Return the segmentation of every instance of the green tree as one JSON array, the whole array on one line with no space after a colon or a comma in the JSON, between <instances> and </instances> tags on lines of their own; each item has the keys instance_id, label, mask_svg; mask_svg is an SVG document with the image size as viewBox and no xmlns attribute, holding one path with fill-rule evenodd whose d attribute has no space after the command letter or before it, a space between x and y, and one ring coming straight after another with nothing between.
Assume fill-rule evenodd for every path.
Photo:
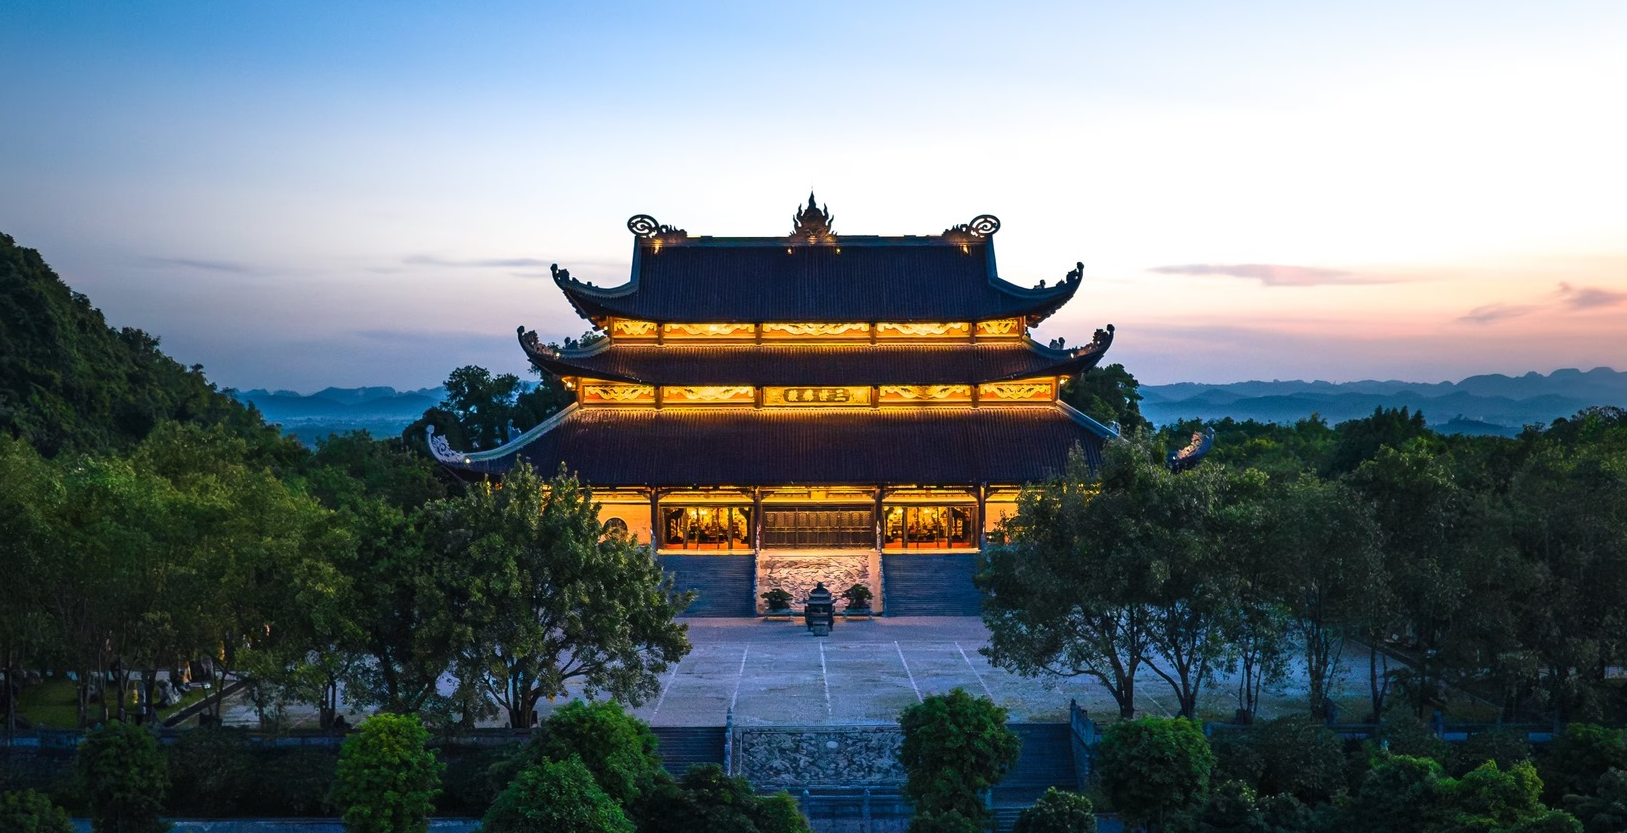
<instances>
[{"instance_id":1,"label":"green tree","mask_svg":"<svg viewBox=\"0 0 1627 833\"><path fill-rule=\"evenodd\" d=\"M745 779L728 777L716 764L693 765L679 780L663 779L637 801L635 814L639 833L810 833L808 823L791 797L783 792L767 796L757 795Z\"/></svg>"},{"instance_id":2,"label":"green tree","mask_svg":"<svg viewBox=\"0 0 1627 833\"><path fill-rule=\"evenodd\" d=\"M1374 459L1382 448L1400 450L1412 440L1434 436L1427 426L1422 412L1411 412L1405 407L1398 410L1379 407L1370 417L1344 422L1336 426L1336 438L1322 473L1331 476L1353 472L1364 462Z\"/></svg>"},{"instance_id":3,"label":"green tree","mask_svg":"<svg viewBox=\"0 0 1627 833\"><path fill-rule=\"evenodd\" d=\"M424 833L428 827L427 820L439 791L440 774L444 767L427 747L428 733L415 715L374 714L359 725L358 731L346 739L342 748L330 800L340 808L347 833Z\"/></svg>"},{"instance_id":4,"label":"green tree","mask_svg":"<svg viewBox=\"0 0 1627 833\"><path fill-rule=\"evenodd\" d=\"M1446 808L1440 794L1440 765L1432 759L1396 755L1382 759L1367 773L1352 800L1344 809L1345 830L1373 833L1423 833L1431 830L1442 821L1446 814Z\"/></svg>"},{"instance_id":5,"label":"green tree","mask_svg":"<svg viewBox=\"0 0 1627 833\"><path fill-rule=\"evenodd\" d=\"M1022 676L1088 676L1100 682L1117 701L1121 718L1134 717L1136 678L1149 648L1150 593L1144 553L1125 535L1137 531L1137 511L1130 499L1096 500L1104 487L1079 450L1075 449L1060 480L1022 490L1016 515L1006 523L1008 546L987 548L980 556L976 584L984 594L983 619L991 634L988 644L979 650L995 665ZM1135 449L1111 443L1109 465L1134 465Z\"/></svg>"},{"instance_id":6,"label":"green tree","mask_svg":"<svg viewBox=\"0 0 1627 833\"><path fill-rule=\"evenodd\" d=\"M1617 833L1627 829L1627 770L1613 769L1600 776L1596 788L1587 795L1568 794L1563 797L1563 806L1581 822L1587 833Z\"/></svg>"},{"instance_id":7,"label":"green tree","mask_svg":"<svg viewBox=\"0 0 1627 833\"><path fill-rule=\"evenodd\" d=\"M51 600L59 580L58 529L64 492L58 471L29 446L0 431L0 482L6 485L0 492L0 574L7 578L0 586L0 673L4 674L5 729L8 740L14 737L17 723L17 697L12 695L21 691L20 673L31 660L45 659L56 646L60 621L52 615Z\"/></svg>"},{"instance_id":8,"label":"green tree","mask_svg":"<svg viewBox=\"0 0 1627 833\"><path fill-rule=\"evenodd\" d=\"M1290 715L1257 725L1248 730L1217 734L1211 739L1217 761L1215 777L1241 781L1254 788L1262 796L1289 794L1308 804L1324 803L1346 788L1344 740L1325 726L1305 715Z\"/></svg>"},{"instance_id":9,"label":"green tree","mask_svg":"<svg viewBox=\"0 0 1627 833\"><path fill-rule=\"evenodd\" d=\"M903 710L900 720L904 738L898 755L907 777L904 792L919 815L953 812L980 824L987 820L983 797L1017 761L1021 741L1005 724L1009 713L986 697L973 697L958 687L947 694L930 696Z\"/></svg>"},{"instance_id":10,"label":"green tree","mask_svg":"<svg viewBox=\"0 0 1627 833\"><path fill-rule=\"evenodd\" d=\"M1144 718L1114 724L1105 731L1096 749L1094 763L1100 775L1103 792L1114 810L1127 820L1145 825L1150 829L1162 829L1168 818L1196 807L1207 791L1215 757L1200 727L1189 719Z\"/></svg>"},{"instance_id":11,"label":"green tree","mask_svg":"<svg viewBox=\"0 0 1627 833\"><path fill-rule=\"evenodd\" d=\"M1120 364L1115 363L1104 367L1098 367L1069 379L1064 385L1060 393L1061 400L1105 425L1118 424L1121 430L1134 432L1149 429L1151 425L1140 412L1139 403L1143 398L1139 391L1139 382Z\"/></svg>"},{"instance_id":12,"label":"green tree","mask_svg":"<svg viewBox=\"0 0 1627 833\"><path fill-rule=\"evenodd\" d=\"M466 496L430 504L421 511L419 524L427 550L435 557L444 613L458 639L455 669L465 689L490 697L508 713L511 727L528 727L539 700L563 695L576 683L587 696L601 690L635 705L658 690L659 674L688 653L687 627L673 622L693 595L677 592L649 551L624 534L605 534L590 493L565 473L545 482L523 465L510 472L499 489L485 484L471 489Z\"/></svg>"},{"instance_id":13,"label":"green tree","mask_svg":"<svg viewBox=\"0 0 1627 833\"><path fill-rule=\"evenodd\" d=\"M1195 833L1271 833L1271 826L1255 790L1248 785L1237 781L1225 781L1212 789L1200 807L1185 820L1183 825Z\"/></svg>"},{"instance_id":14,"label":"green tree","mask_svg":"<svg viewBox=\"0 0 1627 833\"><path fill-rule=\"evenodd\" d=\"M1012 833L1096 833L1097 823L1092 802L1085 796L1051 787L1031 806L1023 809L1019 814L1012 828Z\"/></svg>"},{"instance_id":15,"label":"green tree","mask_svg":"<svg viewBox=\"0 0 1627 833\"><path fill-rule=\"evenodd\" d=\"M493 803L482 821L482 829L491 833L538 833L543 830L575 833L631 833L635 829L619 804L600 789L593 777L579 759L571 758L563 761L547 761L524 768Z\"/></svg>"},{"instance_id":16,"label":"green tree","mask_svg":"<svg viewBox=\"0 0 1627 833\"><path fill-rule=\"evenodd\" d=\"M7 791L0 795L0 833L73 833L73 824L66 811L52 802L49 796L33 790Z\"/></svg>"},{"instance_id":17,"label":"green tree","mask_svg":"<svg viewBox=\"0 0 1627 833\"><path fill-rule=\"evenodd\" d=\"M601 790L621 806L631 806L659 777L662 771L661 759L656 752L657 740L648 725L628 714L614 701L587 702L575 700L553 712L530 741L507 760L493 766L494 773L505 780L518 770L535 763L576 759L590 772Z\"/></svg>"},{"instance_id":18,"label":"green tree","mask_svg":"<svg viewBox=\"0 0 1627 833\"><path fill-rule=\"evenodd\" d=\"M159 817L169 784L165 759L153 735L145 729L114 719L87 734L78 751L76 770L89 807L93 829L98 833L162 833L171 827Z\"/></svg>"},{"instance_id":19,"label":"green tree","mask_svg":"<svg viewBox=\"0 0 1627 833\"><path fill-rule=\"evenodd\" d=\"M1557 803L1567 794L1587 795L1598 784L1600 778L1612 769L1627 771L1627 747L1622 730L1593 724L1570 723L1555 737L1548 751L1539 761L1542 778L1547 787L1546 795L1550 802Z\"/></svg>"}]
</instances>

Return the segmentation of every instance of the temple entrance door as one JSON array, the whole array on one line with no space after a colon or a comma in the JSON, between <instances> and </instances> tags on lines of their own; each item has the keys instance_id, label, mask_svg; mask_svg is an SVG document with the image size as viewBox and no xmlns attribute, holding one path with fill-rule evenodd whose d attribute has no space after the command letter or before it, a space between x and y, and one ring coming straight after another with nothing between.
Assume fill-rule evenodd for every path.
<instances>
[{"instance_id":1,"label":"temple entrance door","mask_svg":"<svg viewBox=\"0 0 1627 833\"><path fill-rule=\"evenodd\" d=\"M873 506L827 507L764 507L763 549L800 549L805 550L866 548L874 550L876 541L875 512Z\"/></svg>"}]
</instances>

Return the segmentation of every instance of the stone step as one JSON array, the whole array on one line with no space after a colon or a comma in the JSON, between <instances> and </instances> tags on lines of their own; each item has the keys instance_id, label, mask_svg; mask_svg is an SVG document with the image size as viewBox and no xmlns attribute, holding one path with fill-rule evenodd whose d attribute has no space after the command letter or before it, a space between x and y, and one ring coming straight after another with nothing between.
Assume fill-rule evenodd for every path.
<instances>
[{"instance_id":1,"label":"stone step","mask_svg":"<svg viewBox=\"0 0 1627 833\"><path fill-rule=\"evenodd\" d=\"M675 587L680 590L696 590L697 596L683 615L690 617L749 617L756 614L755 596L756 561L753 555L665 555L657 557L663 569L674 577Z\"/></svg>"},{"instance_id":2,"label":"stone step","mask_svg":"<svg viewBox=\"0 0 1627 833\"><path fill-rule=\"evenodd\" d=\"M887 616L977 616L980 612L981 596L971 581L976 572L976 556L971 554L937 555L912 553L882 556L883 604Z\"/></svg>"},{"instance_id":3,"label":"stone step","mask_svg":"<svg viewBox=\"0 0 1627 833\"><path fill-rule=\"evenodd\" d=\"M675 777L680 777L692 766L699 764L723 764L726 735L723 727L651 727L659 742L657 750L665 769Z\"/></svg>"}]
</instances>

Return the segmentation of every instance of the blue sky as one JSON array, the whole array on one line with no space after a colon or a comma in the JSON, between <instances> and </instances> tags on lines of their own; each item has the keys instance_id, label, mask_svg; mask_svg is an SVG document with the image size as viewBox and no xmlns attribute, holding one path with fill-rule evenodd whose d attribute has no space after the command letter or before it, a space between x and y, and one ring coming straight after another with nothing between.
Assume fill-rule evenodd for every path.
<instances>
[{"instance_id":1,"label":"blue sky","mask_svg":"<svg viewBox=\"0 0 1627 833\"><path fill-rule=\"evenodd\" d=\"M896 4L88 3L15 0L0 7L0 230L35 248L118 324L143 327L223 385L311 390L334 384L432 385L461 363L524 372L515 325L558 338L584 329L545 276L553 261L603 285L625 280L631 249L625 218L644 212L699 234L780 234L811 186L847 233L930 233L988 211L1004 221L997 240L1002 276L1022 284L1056 279L1084 260L1087 279L1076 300L1039 333L1079 341L1108 321L1120 329L1113 356L1145 381L1382 377L1429 380L1627 363L1627 108L1627 4L1577 2Z\"/></svg>"}]
</instances>

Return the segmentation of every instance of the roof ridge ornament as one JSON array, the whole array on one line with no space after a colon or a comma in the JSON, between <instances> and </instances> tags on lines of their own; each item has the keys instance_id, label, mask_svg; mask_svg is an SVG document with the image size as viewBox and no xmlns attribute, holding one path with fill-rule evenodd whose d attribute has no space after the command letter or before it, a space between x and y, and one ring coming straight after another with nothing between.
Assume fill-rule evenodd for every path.
<instances>
[{"instance_id":1,"label":"roof ridge ornament","mask_svg":"<svg viewBox=\"0 0 1627 833\"><path fill-rule=\"evenodd\" d=\"M989 214L980 214L973 218L970 222L961 224L945 229L943 236L955 238L972 238L979 239L989 237L999 231L1001 224L996 216Z\"/></svg>"},{"instance_id":2,"label":"roof ridge ornament","mask_svg":"<svg viewBox=\"0 0 1627 833\"><path fill-rule=\"evenodd\" d=\"M627 228L636 236L643 239L657 239L667 236L682 238L687 237L687 231L668 225L660 224L653 216L646 214L638 214L631 217L627 223Z\"/></svg>"},{"instance_id":3,"label":"roof ridge ornament","mask_svg":"<svg viewBox=\"0 0 1627 833\"><path fill-rule=\"evenodd\" d=\"M793 229L791 236L794 242L805 242L809 244L832 243L836 236L832 226L835 217L828 210L828 206L817 206L814 192L811 189L806 207L799 207L798 213L793 215Z\"/></svg>"}]
</instances>

